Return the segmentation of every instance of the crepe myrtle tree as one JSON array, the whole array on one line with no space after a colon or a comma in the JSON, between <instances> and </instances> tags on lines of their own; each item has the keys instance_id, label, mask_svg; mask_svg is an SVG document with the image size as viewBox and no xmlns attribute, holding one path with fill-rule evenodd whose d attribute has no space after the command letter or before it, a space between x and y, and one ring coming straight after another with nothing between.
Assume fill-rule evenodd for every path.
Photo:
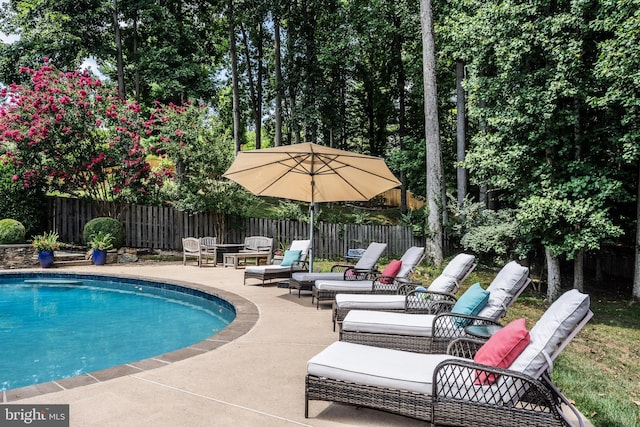
<instances>
[{"instance_id":1,"label":"crepe myrtle tree","mask_svg":"<svg viewBox=\"0 0 640 427\"><path fill-rule=\"evenodd\" d=\"M141 202L147 197L149 187L157 182L146 161L147 151L141 143L141 134L145 129L138 104L119 98L111 86L93 77L85 71L62 72L45 59L40 69L21 68L20 72L30 76L30 81L24 85L13 84L0 90L0 98L4 101L0 105L0 146L7 160L13 163L18 171L12 180L20 181L25 188L42 188L48 191L56 191L73 196L92 199L98 203L101 216L119 217L125 202Z\"/></svg>"}]
</instances>

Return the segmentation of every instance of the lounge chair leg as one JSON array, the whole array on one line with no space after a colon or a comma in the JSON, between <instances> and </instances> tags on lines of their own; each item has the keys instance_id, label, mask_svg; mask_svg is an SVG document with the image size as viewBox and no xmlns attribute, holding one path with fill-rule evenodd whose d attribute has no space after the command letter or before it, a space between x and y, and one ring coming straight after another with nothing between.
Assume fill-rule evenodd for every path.
<instances>
[{"instance_id":1,"label":"lounge chair leg","mask_svg":"<svg viewBox=\"0 0 640 427\"><path fill-rule=\"evenodd\" d=\"M307 396L305 396L305 418L309 418L308 417L309 401Z\"/></svg>"}]
</instances>

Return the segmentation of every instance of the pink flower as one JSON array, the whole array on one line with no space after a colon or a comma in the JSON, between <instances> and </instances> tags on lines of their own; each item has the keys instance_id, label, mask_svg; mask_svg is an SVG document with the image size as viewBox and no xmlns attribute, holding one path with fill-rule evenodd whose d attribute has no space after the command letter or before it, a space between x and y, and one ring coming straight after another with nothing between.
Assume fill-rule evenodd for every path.
<instances>
[{"instance_id":1,"label":"pink flower","mask_svg":"<svg viewBox=\"0 0 640 427\"><path fill-rule=\"evenodd\" d=\"M11 179L12 182L17 182L19 180L19 176L17 175L13 175Z\"/></svg>"}]
</instances>

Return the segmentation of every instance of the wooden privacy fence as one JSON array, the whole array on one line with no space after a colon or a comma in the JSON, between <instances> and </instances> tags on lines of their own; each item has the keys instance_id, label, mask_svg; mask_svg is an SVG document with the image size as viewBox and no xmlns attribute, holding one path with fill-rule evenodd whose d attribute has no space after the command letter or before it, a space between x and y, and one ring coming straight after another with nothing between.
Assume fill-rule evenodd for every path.
<instances>
[{"instance_id":1,"label":"wooden privacy fence","mask_svg":"<svg viewBox=\"0 0 640 427\"><path fill-rule=\"evenodd\" d=\"M254 235L272 237L279 247L284 248L293 240L309 238L309 223L295 221L284 221L259 218L242 218L229 216L225 218L225 232L223 236L216 234L214 216L208 213L190 214L166 207L139 205L128 205L120 219L125 229L125 247L146 248L178 251L182 249L181 237L193 237L216 236L219 242L232 243L243 243L244 237ZM389 257L400 257L410 246L424 246L424 240L413 235L410 227L402 226L339 224L319 222L314 232L314 258L342 258L349 248L366 248L370 242L386 242L388 246L385 255ZM48 204L49 229L59 233L61 241L78 244L84 244L82 233L85 223L99 215L97 209L91 202L78 199L51 197Z\"/></svg>"}]
</instances>

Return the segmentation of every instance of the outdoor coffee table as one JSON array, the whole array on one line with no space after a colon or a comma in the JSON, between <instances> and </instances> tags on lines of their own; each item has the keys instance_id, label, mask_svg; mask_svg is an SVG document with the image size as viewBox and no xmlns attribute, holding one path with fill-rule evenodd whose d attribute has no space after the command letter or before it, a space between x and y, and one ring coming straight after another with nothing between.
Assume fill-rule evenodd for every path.
<instances>
[{"instance_id":1,"label":"outdoor coffee table","mask_svg":"<svg viewBox=\"0 0 640 427\"><path fill-rule=\"evenodd\" d=\"M244 261L244 264L246 264L248 259L255 259L256 265L260 265L262 259L265 261L265 265L269 263L271 254L268 252L243 252L241 253L225 253L223 263L224 267L232 266L236 269L238 268L241 261Z\"/></svg>"}]
</instances>

